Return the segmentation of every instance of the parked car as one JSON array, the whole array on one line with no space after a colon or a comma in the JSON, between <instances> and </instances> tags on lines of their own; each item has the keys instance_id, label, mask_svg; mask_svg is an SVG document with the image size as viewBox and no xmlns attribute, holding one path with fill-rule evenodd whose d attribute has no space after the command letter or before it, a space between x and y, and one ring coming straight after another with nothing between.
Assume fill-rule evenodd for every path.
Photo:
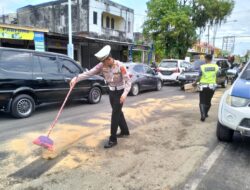
<instances>
[{"instance_id":1,"label":"parked car","mask_svg":"<svg viewBox=\"0 0 250 190\"><path fill-rule=\"evenodd\" d=\"M163 82L178 82L178 76L184 71L188 68L190 67L190 63L184 60L170 59L163 59L160 63L158 68L157 70L159 75Z\"/></svg>"},{"instance_id":2,"label":"parked car","mask_svg":"<svg viewBox=\"0 0 250 190\"><path fill-rule=\"evenodd\" d=\"M193 64L193 65L184 71L179 75L178 79L180 86L181 89L184 89L184 86L185 84L194 82L198 77L200 72L200 66ZM230 64L227 60L221 59L215 59L214 58L213 63L216 63L219 67L219 72L217 78L217 84L222 86L224 88L227 86L228 82L227 70L230 68Z\"/></svg>"},{"instance_id":3,"label":"parked car","mask_svg":"<svg viewBox=\"0 0 250 190\"><path fill-rule=\"evenodd\" d=\"M11 113L14 117L21 118L25 118L30 116L38 105L42 104L42 103L57 102L63 101L69 89L69 81L78 74L83 72L84 70L81 66L67 56L59 54L46 52L38 52L30 50L25 50L6 48L0 48L0 110L2 111ZM70 96L70 99L87 99L92 104L98 103L101 99L102 95L105 91L106 87L105 80L99 76L95 76L79 82L75 87Z\"/></svg>"},{"instance_id":4,"label":"parked car","mask_svg":"<svg viewBox=\"0 0 250 190\"><path fill-rule=\"evenodd\" d=\"M238 65L236 65L232 68L227 70L227 76L228 80L231 82L232 85L238 76L240 72L240 66Z\"/></svg>"},{"instance_id":5,"label":"parked car","mask_svg":"<svg viewBox=\"0 0 250 190\"><path fill-rule=\"evenodd\" d=\"M157 90L157 91L161 90L163 84L162 81L155 71L147 65L145 64L139 63L135 63L129 62L131 63L126 63L124 64L126 67L130 75L132 81L132 85L131 89L130 94L134 96L138 95L141 91L148 90Z\"/></svg>"},{"instance_id":6,"label":"parked car","mask_svg":"<svg viewBox=\"0 0 250 190\"><path fill-rule=\"evenodd\" d=\"M234 133L234 131L239 131L243 135L250 136L250 80L250 61L230 88L223 95L220 102L218 113L217 134L217 138L222 141L231 141Z\"/></svg>"},{"instance_id":7,"label":"parked car","mask_svg":"<svg viewBox=\"0 0 250 190\"><path fill-rule=\"evenodd\" d=\"M227 59L219 58L217 58L212 61L217 64L219 67L219 71L217 79L217 84L221 85L224 89L228 84L227 69L228 71L231 67L231 65Z\"/></svg>"}]
</instances>

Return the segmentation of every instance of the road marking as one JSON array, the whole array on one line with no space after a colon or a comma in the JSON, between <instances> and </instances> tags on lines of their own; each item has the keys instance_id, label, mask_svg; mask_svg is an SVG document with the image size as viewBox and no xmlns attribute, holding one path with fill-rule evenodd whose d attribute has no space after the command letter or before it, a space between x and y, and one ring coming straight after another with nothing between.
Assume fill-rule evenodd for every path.
<instances>
[{"instance_id":1,"label":"road marking","mask_svg":"<svg viewBox=\"0 0 250 190\"><path fill-rule=\"evenodd\" d=\"M211 168L222 152L225 148L226 144L221 143L219 144L218 144L214 150L205 161L203 164L188 181L184 187L184 190L196 190L202 180L207 174Z\"/></svg>"}]
</instances>

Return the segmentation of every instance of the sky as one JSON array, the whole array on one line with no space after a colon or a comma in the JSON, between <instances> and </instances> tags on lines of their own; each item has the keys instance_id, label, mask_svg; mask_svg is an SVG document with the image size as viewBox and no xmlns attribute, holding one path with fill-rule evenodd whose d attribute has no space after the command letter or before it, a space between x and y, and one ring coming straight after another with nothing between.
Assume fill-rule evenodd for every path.
<instances>
[{"instance_id":1,"label":"sky","mask_svg":"<svg viewBox=\"0 0 250 190\"><path fill-rule=\"evenodd\" d=\"M222 38L225 36L236 36L235 41L235 45L234 54L240 55L244 55L248 49L250 51L250 8L248 5L250 0L235 0L235 7L230 17L227 18L227 22L222 24L218 29L215 40L215 46L222 49ZM134 27L134 32L142 32L142 25L146 18L146 12L147 8L146 3L149 0L112 0L115 2L121 4L130 8L134 9L135 18ZM0 14L7 13L15 12L17 8L19 8L30 4L35 5L41 3L48 2L51 0L0 0ZM208 41L208 30L206 30L202 36L202 41ZM210 33L210 42L212 45L213 32L211 28ZM249 36L247 37L241 37L243 36Z\"/></svg>"}]
</instances>

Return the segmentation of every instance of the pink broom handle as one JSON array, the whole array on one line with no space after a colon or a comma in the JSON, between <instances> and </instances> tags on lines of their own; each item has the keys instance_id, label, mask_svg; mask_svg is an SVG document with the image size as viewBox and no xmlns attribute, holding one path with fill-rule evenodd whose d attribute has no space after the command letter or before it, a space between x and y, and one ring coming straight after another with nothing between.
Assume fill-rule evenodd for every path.
<instances>
[{"instance_id":1,"label":"pink broom handle","mask_svg":"<svg viewBox=\"0 0 250 190\"><path fill-rule=\"evenodd\" d=\"M75 84L71 86L65 99L58 113L51 126L50 127L50 128L47 135L49 138L49 136L51 132L58 120L59 116L60 116L65 105L68 99L68 98L72 91L76 83L75 81ZM76 80L77 82L77 79Z\"/></svg>"}]
</instances>

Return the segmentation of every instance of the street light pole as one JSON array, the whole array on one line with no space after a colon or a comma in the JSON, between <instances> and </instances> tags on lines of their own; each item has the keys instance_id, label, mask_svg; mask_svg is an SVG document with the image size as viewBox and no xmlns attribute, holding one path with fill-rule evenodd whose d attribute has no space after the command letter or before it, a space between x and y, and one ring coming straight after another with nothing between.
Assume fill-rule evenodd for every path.
<instances>
[{"instance_id":1,"label":"street light pole","mask_svg":"<svg viewBox=\"0 0 250 190\"><path fill-rule=\"evenodd\" d=\"M208 46L210 42L209 43L210 39L210 25L208 25Z\"/></svg>"},{"instance_id":2,"label":"street light pole","mask_svg":"<svg viewBox=\"0 0 250 190\"><path fill-rule=\"evenodd\" d=\"M209 34L210 29L210 25L208 23L208 33L207 46L207 52L206 52L208 55L209 51L209 44L210 36L209 38L210 32Z\"/></svg>"},{"instance_id":3,"label":"street light pole","mask_svg":"<svg viewBox=\"0 0 250 190\"><path fill-rule=\"evenodd\" d=\"M67 53L70 58L74 59L74 47L72 43L72 20L71 5L71 0L68 0L68 35L69 41L67 47Z\"/></svg>"}]
</instances>

